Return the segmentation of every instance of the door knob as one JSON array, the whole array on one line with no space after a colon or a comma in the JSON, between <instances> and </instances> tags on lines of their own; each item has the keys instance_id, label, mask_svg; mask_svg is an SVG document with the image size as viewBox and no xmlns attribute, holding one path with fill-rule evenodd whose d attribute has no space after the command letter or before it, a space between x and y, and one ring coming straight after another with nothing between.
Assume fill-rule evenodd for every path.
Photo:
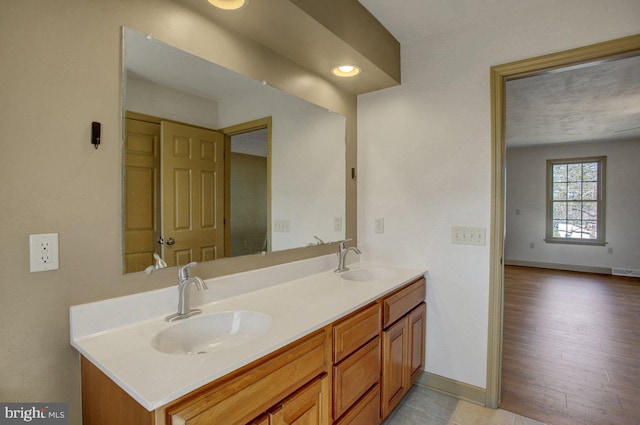
<instances>
[{"instance_id":1,"label":"door knob","mask_svg":"<svg viewBox=\"0 0 640 425\"><path fill-rule=\"evenodd\" d=\"M170 246L175 244L175 240L173 238L169 238L166 240L166 244Z\"/></svg>"}]
</instances>

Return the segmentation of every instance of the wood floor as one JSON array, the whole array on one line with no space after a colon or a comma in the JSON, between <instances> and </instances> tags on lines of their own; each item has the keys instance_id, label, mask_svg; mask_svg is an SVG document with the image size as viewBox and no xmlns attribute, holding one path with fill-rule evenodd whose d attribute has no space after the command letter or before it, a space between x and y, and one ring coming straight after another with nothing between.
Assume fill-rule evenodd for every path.
<instances>
[{"instance_id":1,"label":"wood floor","mask_svg":"<svg viewBox=\"0 0 640 425\"><path fill-rule=\"evenodd\" d=\"M555 425L640 425L640 279L592 274L509 266L505 270L504 316L501 408L524 416Z\"/></svg>"}]
</instances>

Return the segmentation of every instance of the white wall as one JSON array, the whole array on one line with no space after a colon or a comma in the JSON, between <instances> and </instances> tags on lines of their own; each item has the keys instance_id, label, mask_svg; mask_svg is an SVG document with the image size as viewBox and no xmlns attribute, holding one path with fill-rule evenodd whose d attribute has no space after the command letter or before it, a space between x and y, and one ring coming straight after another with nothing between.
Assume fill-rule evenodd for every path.
<instances>
[{"instance_id":1,"label":"white wall","mask_svg":"<svg viewBox=\"0 0 640 425\"><path fill-rule=\"evenodd\" d=\"M127 76L125 91L126 95L124 105L126 110L141 113L172 120L213 129L218 128L218 103L214 100L197 96L156 84L129 72Z\"/></svg>"},{"instance_id":2,"label":"white wall","mask_svg":"<svg viewBox=\"0 0 640 425\"><path fill-rule=\"evenodd\" d=\"M508 260L608 268L614 267L640 269L640 166L640 140L620 142L576 144L507 149L506 222L505 259ZM544 242L546 219L546 159L554 159L587 157L591 156L607 156L605 186L606 204L605 236L608 246L583 246L560 244L548 244ZM613 253L608 253L609 248L613 248ZM530 243L534 243L534 249L530 248ZM516 208L521 213L516 216Z\"/></svg>"},{"instance_id":3,"label":"white wall","mask_svg":"<svg viewBox=\"0 0 640 425\"><path fill-rule=\"evenodd\" d=\"M483 24L402 44L402 86L360 96L358 106L358 212L358 239L366 260L428 267L427 357L426 368L428 372L484 388L486 383L489 270L489 245L482 247L451 244L451 228L454 224L489 228L491 195L491 147L489 71L491 66L634 34L640 32L640 3L636 0L600 1L545 1L524 2L518 13L503 21L496 19ZM374 234L374 221L378 217L385 218L385 234Z\"/></svg>"},{"instance_id":4,"label":"white wall","mask_svg":"<svg viewBox=\"0 0 640 425\"><path fill-rule=\"evenodd\" d=\"M248 99L238 97L220 102L220 128L270 116L272 117L271 186L272 220L290 220L290 232L272 232L272 249L276 251L315 243L314 234L327 242L344 239L345 194L345 117L267 86L261 95L254 94ZM342 217L343 223L342 231L334 231L334 217Z\"/></svg>"}]
</instances>

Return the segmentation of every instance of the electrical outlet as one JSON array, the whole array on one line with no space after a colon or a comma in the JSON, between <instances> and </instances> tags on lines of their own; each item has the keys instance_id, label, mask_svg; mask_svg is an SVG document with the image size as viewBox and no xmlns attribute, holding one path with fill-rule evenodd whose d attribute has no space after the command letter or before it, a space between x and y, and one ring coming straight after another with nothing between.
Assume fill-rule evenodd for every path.
<instances>
[{"instance_id":1,"label":"electrical outlet","mask_svg":"<svg viewBox=\"0 0 640 425\"><path fill-rule=\"evenodd\" d=\"M289 233L290 231L290 221L286 219L282 219L278 220L274 220L274 232L280 232Z\"/></svg>"},{"instance_id":2,"label":"electrical outlet","mask_svg":"<svg viewBox=\"0 0 640 425\"><path fill-rule=\"evenodd\" d=\"M482 246L486 245L486 228L475 227L453 226L452 229L452 243L457 244L462 244Z\"/></svg>"},{"instance_id":3,"label":"electrical outlet","mask_svg":"<svg viewBox=\"0 0 640 425\"><path fill-rule=\"evenodd\" d=\"M334 231L342 231L342 217L334 217Z\"/></svg>"},{"instance_id":4,"label":"electrical outlet","mask_svg":"<svg viewBox=\"0 0 640 425\"><path fill-rule=\"evenodd\" d=\"M39 272L59 269L58 236L57 232L50 234L34 234L29 236L30 250L30 272Z\"/></svg>"},{"instance_id":5,"label":"electrical outlet","mask_svg":"<svg viewBox=\"0 0 640 425\"><path fill-rule=\"evenodd\" d=\"M375 220L375 233L384 233L384 218L378 218L376 219Z\"/></svg>"}]
</instances>

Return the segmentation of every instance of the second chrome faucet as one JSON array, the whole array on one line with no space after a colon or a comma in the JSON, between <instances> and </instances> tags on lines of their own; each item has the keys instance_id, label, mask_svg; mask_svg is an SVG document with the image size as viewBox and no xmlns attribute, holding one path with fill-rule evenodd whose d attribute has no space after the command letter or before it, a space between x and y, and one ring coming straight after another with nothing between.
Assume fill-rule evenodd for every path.
<instances>
[{"instance_id":1,"label":"second chrome faucet","mask_svg":"<svg viewBox=\"0 0 640 425\"><path fill-rule=\"evenodd\" d=\"M338 267L333 272L339 273L344 272L349 270L349 268L345 266L345 259L346 255L350 250L357 254L363 253L356 247L352 247L346 248L345 243L353 239L348 239L343 241L339 242L338 249Z\"/></svg>"},{"instance_id":2,"label":"second chrome faucet","mask_svg":"<svg viewBox=\"0 0 640 425\"><path fill-rule=\"evenodd\" d=\"M198 290L204 290L208 288L205 282L200 278L196 276L189 276L189 269L197 264L195 261L181 267L178 271L178 281L179 279L178 288L179 295L178 304L178 312L166 317L165 320L170 322L186 318L201 313L201 309L190 309L190 295L189 288L191 284L194 284Z\"/></svg>"}]
</instances>

